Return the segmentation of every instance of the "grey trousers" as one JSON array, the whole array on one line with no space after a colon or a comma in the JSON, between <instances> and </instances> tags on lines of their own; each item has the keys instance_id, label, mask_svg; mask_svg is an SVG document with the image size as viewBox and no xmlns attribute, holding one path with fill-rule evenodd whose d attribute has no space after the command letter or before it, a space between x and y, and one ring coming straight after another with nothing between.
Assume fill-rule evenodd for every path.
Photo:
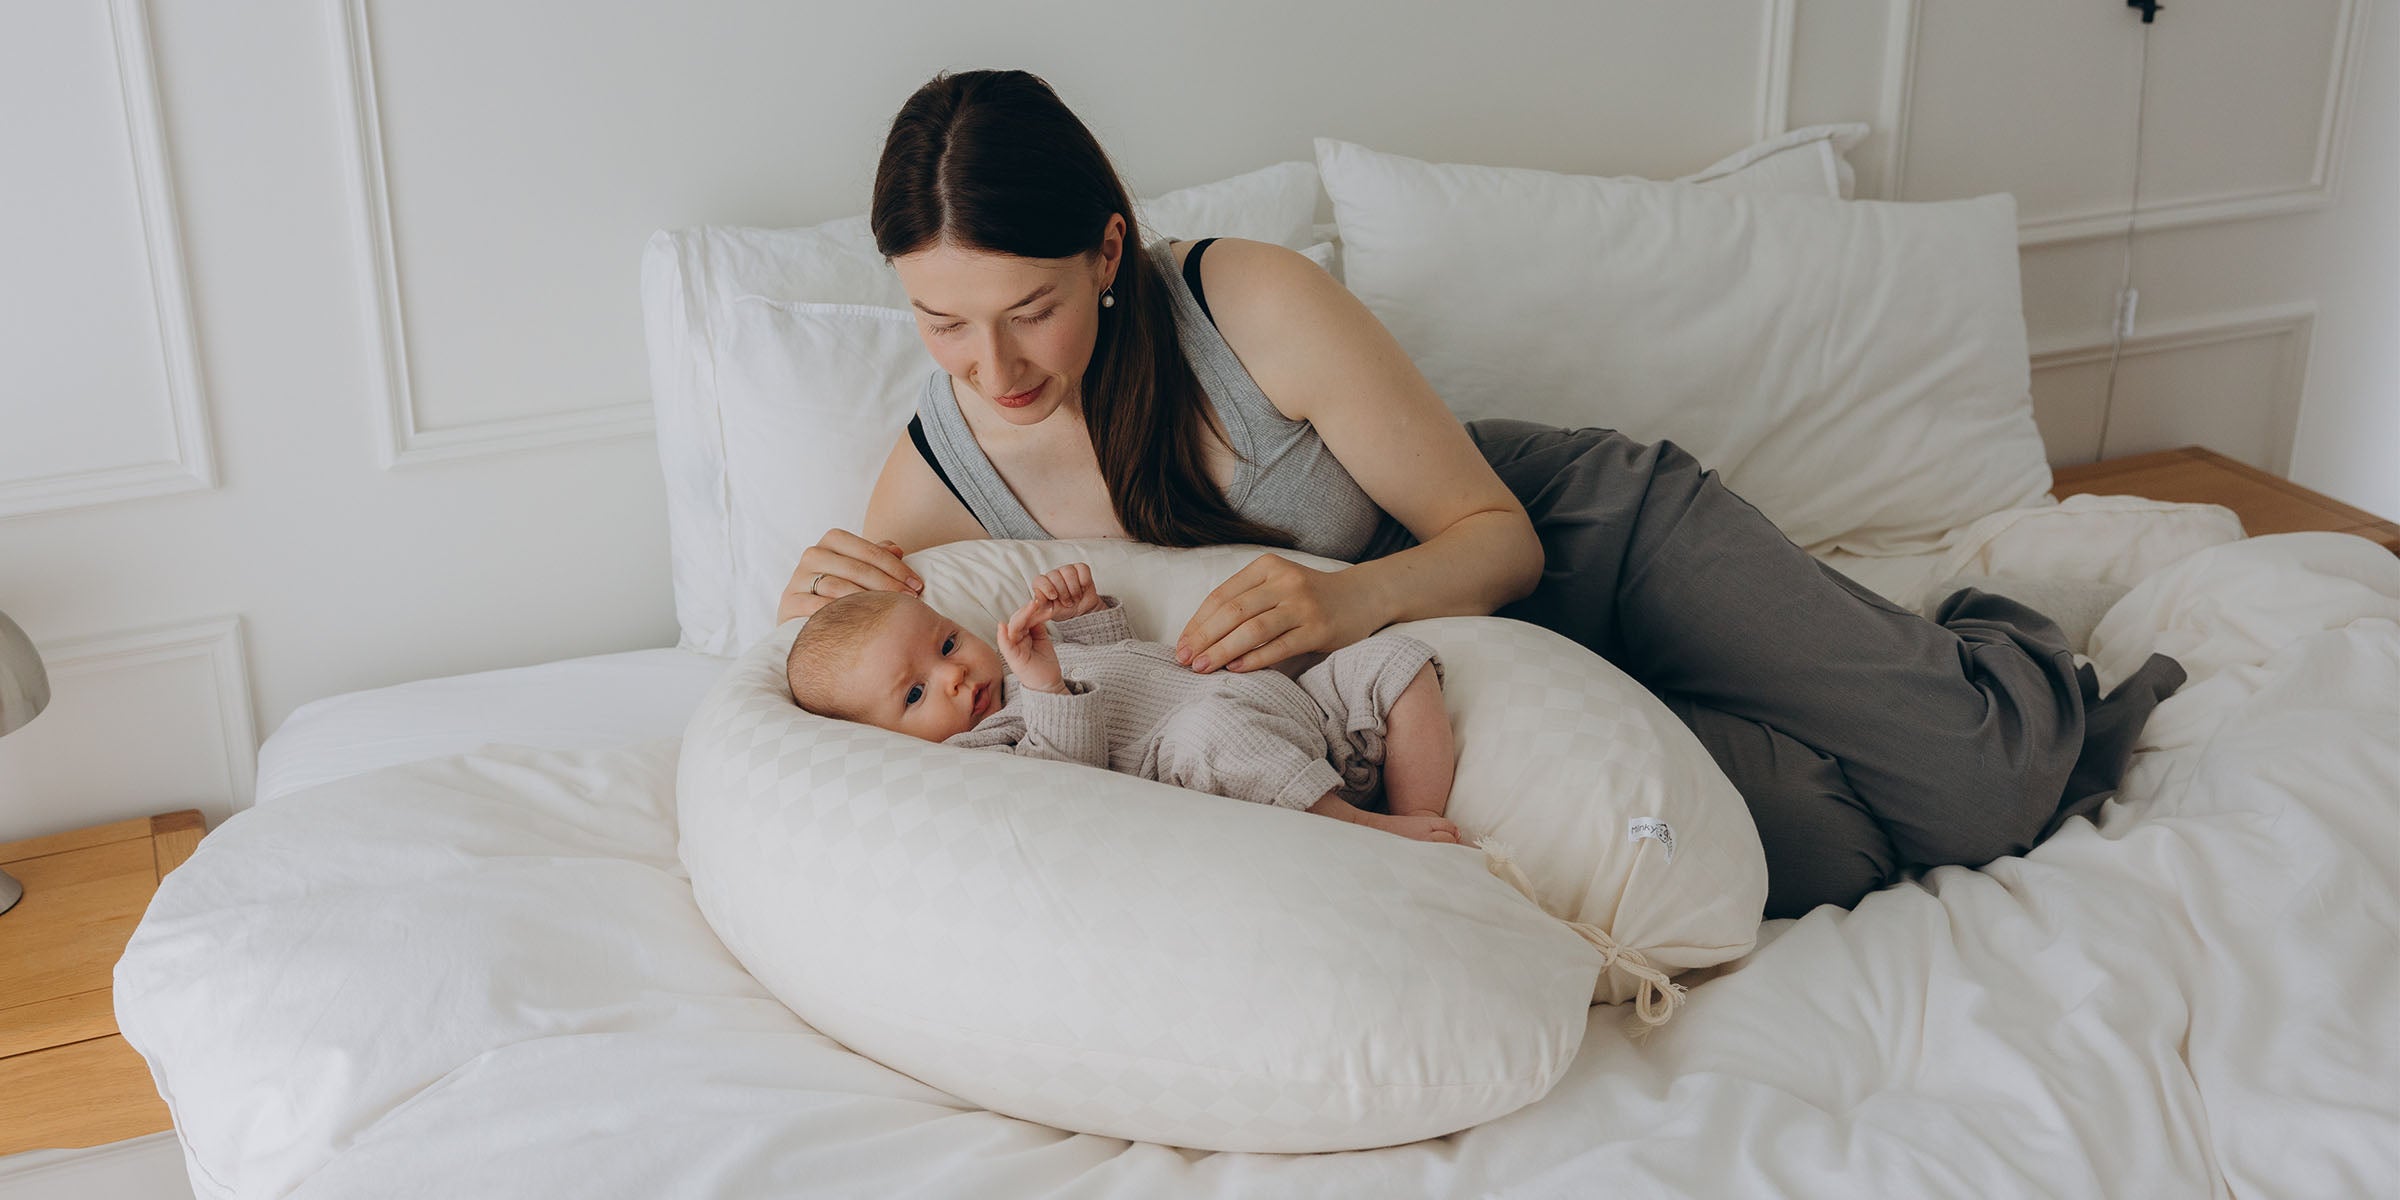
<instances>
[{"instance_id":1,"label":"grey trousers","mask_svg":"<svg viewBox=\"0 0 2400 1200\"><path fill-rule=\"evenodd\" d=\"M1598 652L1661 698L1694 732L1739 789L1757 822L1770 871L1769 917L1797 915L1823 903L1847 906L1913 867L1981 863L2029 849L2068 811L2087 811L2116 784L2147 712L2183 681L2179 666L2162 656L2103 701L2050 619L2007 598L1966 589L1949 599L1932 621L1892 604L1808 555L1671 441L1647 446L1608 429L1567 430L1508 419L1469 423L1476 444L1531 515L1547 557L1538 590L1500 613L1548 627Z\"/></svg>"}]
</instances>

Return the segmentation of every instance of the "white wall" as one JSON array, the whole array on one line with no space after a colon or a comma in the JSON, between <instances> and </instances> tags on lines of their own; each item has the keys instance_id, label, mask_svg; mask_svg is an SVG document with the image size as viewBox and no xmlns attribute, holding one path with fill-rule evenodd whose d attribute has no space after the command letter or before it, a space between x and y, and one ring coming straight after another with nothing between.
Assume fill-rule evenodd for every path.
<instances>
[{"instance_id":1,"label":"white wall","mask_svg":"<svg viewBox=\"0 0 2400 1200\"><path fill-rule=\"evenodd\" d=\"M2387 6L2373 16L2364 60L2373 67L2359 71L2340 193L2334 209L2312 224L2303 270L2314 283L2322 312L2291 464L2291 477L2336 497L2388 517L2400 517L2400 15Z\"/></svg>"},{"instance_id":2,"label":"white wall","mask_svg":"<svg viewBox=\"0 0 2400 1200\"><path fill-rule=\"evenodd\" d=\"M939 67L1017 65L1045 74L1094 127L1138 192L1156 192L1307 154L1317 134L1431 158L1603 173L1678 174L1783 127L1858 118L1878 131L1856 154L1862 195L1924 200L2004 189L2020 196L2037 410L2058 463L2094 456L2129 192L2139 22L2113 0L1707 0L1392 5L1371 0L908 5L606 4L560 0L43 0L0 8L0 221L22 233L0 278L0 604L46 648L58 687L52 714L0 746L0 839L195 804L215 823L248 800L254 743L308 699L395 681L673 642L659 478L648 436L635 263L651 229L697 223L805 224L862 210L881 133L898 101ZM2367 0L2178 0L2155 26L2137 266L2142 321L2119 366L2109 454L2201 442L2373 508L2400 514L2393 487L2395 111L2393 22L2367 20Z\"/></svg>"}]
</instances>

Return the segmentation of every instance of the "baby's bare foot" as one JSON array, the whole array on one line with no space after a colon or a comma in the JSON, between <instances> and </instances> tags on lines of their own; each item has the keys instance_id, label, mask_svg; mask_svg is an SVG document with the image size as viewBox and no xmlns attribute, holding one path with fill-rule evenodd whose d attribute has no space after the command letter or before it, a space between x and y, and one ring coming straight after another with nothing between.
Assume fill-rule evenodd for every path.
<instances>
[{"instance_id":1,"label":"baby's bare foot","mask_svg":"<svg viewBox=\"0 0 2400 1200\"><path fill-rule=\"evenodd\" d=\"M1456 825L1445 817L1426 813L1401 813L1397 814L1361 813L1363 823L1415 840L1459 844L1464 842Z\"/></svg>"}]
</instances>

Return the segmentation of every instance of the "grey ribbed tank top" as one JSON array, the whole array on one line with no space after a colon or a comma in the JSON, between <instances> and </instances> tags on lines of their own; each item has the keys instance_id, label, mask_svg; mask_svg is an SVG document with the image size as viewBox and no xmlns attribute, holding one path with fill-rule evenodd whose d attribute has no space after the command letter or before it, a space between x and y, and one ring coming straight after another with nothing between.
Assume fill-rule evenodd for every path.
<instances>
[{"instance_id":1,"label":"grey ribbed tank top","mask_svg":"<svg viewBox=\"0 0 2400 1200\"><path fill-rule=\"evenodd\" d=\"M1179 342L1240 461L1226 499L1242 516L1289 531L1302 551L1352 562L1405 537L1405 530L1385 516L1328 449L1309 423L1285 418L1251 378L1178 272L1168 239L1146 246L1170 295ZM936 369L926 381L918 407L928 446L960 498L992 538L1045 539L1050 537L1002 480L966 425L946 372Z\"/></svg>"}]
</instances>

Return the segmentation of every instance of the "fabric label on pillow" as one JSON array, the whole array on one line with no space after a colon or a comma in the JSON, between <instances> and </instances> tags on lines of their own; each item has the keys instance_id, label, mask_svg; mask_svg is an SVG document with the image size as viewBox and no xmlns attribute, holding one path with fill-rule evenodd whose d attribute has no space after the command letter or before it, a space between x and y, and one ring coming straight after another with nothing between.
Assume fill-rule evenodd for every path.
<instances>
[{"instance_id":1,"label":"fabric label on pillow","mask_svg":"<svg viewBox=\"0 0 2400 1200\"><path fill-rule=\"evenodd\" d=\"M1628 821L1628 841L1654 840L1660 843L1664 849L1667 863L1672 864L1675 847L1675 837L1672 827L1665 821L1655 818L1633 818Z\"/></svg>"}]
</instances>

